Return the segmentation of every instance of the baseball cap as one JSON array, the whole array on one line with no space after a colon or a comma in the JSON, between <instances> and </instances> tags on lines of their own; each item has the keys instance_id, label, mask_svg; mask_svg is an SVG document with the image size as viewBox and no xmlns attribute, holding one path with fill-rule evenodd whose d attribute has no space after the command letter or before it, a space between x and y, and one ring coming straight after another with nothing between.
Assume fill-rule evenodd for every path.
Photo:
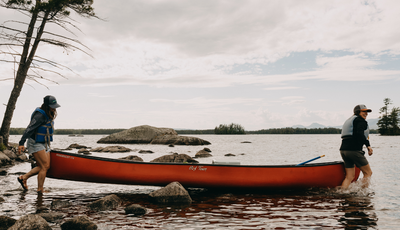
<instances>
[{"instance_id":1,"label":"baseball cap","mask_svg":"<svg viewBox=\"0 0 400 230\"><path fill-rule=\"evenodd\" d=\"M44 98L44 104L47 105L52 108L55 109L61 106L57 103L57 102L56 98L53 96L49 95L45 97Z\"/></svg>"},{"instance_id":2,"label":"baseball cap","mask_svg":"<svg viewBox=\"0 0 400 230\"><path fill-rule=\"evenodd\" d=\"M361 104L354 107L354 113L357 114L357 112L364 111L368 112L372 112L372 110L367 108L364 104Z\"/></svg>"}]
</instances>

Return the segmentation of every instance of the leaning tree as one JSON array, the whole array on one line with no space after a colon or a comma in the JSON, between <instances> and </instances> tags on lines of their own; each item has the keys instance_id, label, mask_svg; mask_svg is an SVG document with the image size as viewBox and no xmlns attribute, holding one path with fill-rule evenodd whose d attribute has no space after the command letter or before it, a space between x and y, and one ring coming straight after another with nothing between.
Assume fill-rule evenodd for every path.
<instances>
[{"instance_id":1,"label":"leaning tree","mask_svg":"<svg viewBox=\"0 0 400 230\"><path fill-rule=\"evenodd\" d=\"M3 137L3 144L8 145L9 132L11 123L17 100L20 95L23 85L27 79L40 83L42 80L55 81L45 76L44 72L51 72L63 77L60 72L52 70L50 67L65 69L66 67L61 64L37 55L36 54L40 43L45 43L59 47L68 51L75 50L79 50L89 55L87 51L89 49L78 40L72 37L63 35L45 28L46 25L56 25L51 28L61 28L71 35L75 35L70 28L79 29L72 18L71 12L86 18L97 18L92 7L93 0L2 0L0 7L18 11L27 16L29 22L10 20L3 22L0 26L0 54L6 58L0 60L4 62L10 62L18 66L13 76L0 80L13 79L14 85L9 98L0 131L0 137ZM26 29L19 29L24 26Z\"/></svg>"}]
</instances>

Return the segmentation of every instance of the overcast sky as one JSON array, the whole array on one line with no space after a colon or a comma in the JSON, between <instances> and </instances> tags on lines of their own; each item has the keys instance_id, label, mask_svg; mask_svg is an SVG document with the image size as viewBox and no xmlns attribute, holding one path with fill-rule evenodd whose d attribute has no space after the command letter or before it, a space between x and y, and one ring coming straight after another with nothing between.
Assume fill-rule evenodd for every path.
<instances>
[{"instance_id":1,"label":"overcast sky","mask_svg":"<svg viewBox=\"0 0 400 230\"><path fill-rule=\"evenodd\" d=\"M199 1L173 0L152 0L118 1L94 0L95 13L105 20L74 18L82 32L72 29L79 40L87 46L93 58L79 51L67 52L44 44L39 47L38 54L68 67L74 71L58 70L68 78L45 74L58 83L44 82L48 88L31 81L27 81L18 100L11 127L27 127L33 109L41 105L44 95L55 95L60 105L55 128L129 128L145 124L160 127L195 129L212 129L220 124L238 123L248 130L254 130L320 123L326 126L340 126L350 116L355 105L364 104L373 110L368 119L378 118L384 98L391 98L395 107L400 107L400 1L394 0L365 1L357 0L322 1L318 0L300 1L203 0ZM0 116L2 120L12 87L12 81L0 81ZM28 18L15 11L0 8L0 23L16 18L28 22ZM12 77L14 64L0 63L0 80Z\"/></svg>"}]
</instances>

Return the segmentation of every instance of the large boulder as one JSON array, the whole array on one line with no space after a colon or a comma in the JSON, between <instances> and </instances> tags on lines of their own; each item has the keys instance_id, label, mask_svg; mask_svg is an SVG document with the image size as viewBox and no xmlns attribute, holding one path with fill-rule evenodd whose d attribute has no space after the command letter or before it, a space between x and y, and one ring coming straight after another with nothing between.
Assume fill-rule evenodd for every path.
<instances>
[{"instance_id":1,"label":"large boulder","mask_svg":"<svg viewBox=\"0 0 400 230\"><path fill-rule=\"evenodd\" d=\"M207 151L203 149L204 150L201 150L195 154L195 158L201 158L212 157L212 154L211 154Z\"/></svg>"},{"instance_id":2,"label":"large boulder","mask_svg":"<svg viewBox=\"0 0 400 230\"><path fill-rule=\"evenodd\" d=\"M191 157L186 154L182 154L174 153L170 155L165 155L157 158L151 161L150 162L175 163L200 163Z\"/></svg>"},{"instance_id":3,"label":"large boulder","mask_svg":"<svg viewBox=\"0 0 400 230\"><path fill-rule=\"evenodd\" d=\"M158 190L154 191L149 194L150 200L156 203L166 204L175 203L181 203L188 204L192 203L192 200L187 190L178 182L172 182L165 187Z\"/></svg>"},{"instance_id":4,"label":"large boulder","mask_svg":"<svg viewBox=\"0 0 400 230\"><path fill-rule=\"evenodd\" d=\"M61 225L61 229L64 230L74 230L81 229L90 230L94 230L98 229L97 225L90 221L89 217L87 216L79 216L72 219L68 220Z\"/></svg>"},{"instance_id":5,"label":"large boulder","mask_svg":"<svg viewBox=\"0 0 400 230\"><path fill-rule=\"evenodd\" d=\"M142 158L135 155L128 155L130 156L120 158L118 159L133 161L139 162L143 162L143 159Z\"/></svg>"},{"instance_id":6,"label":"large boulder","mask_svg":"<svg viewBox=\"0 0 400 230\"><path fill-rule=\"evenodd\" d=\"M40 216L48 222L52 223L56 223L61 221L62 217L63 219L64 217L66 215L60 212L51 212L47 213L41 213L35 214Z\"/></svg>"},{"instance_id":7,"label":"large boulder","mask_svg":"<svg viewBox=\"0 0 400 230\"><path fill-rule=\"evenodd\" d=\"M179 136L175 130L171 128L159 128L146 125L142 125L120 132L112 134L106 137L100 139L97 143L116 144L162 144L171 145L169 144L178 145L207 145L211 142L194 137L183 136Z\"/></svg>"},{"instance_id":8,"label":"large boulder","mask_svg":"<svg viewBox=\"0 0 400 230\"><path fill-rule=\"evenodd\" d=\"M14 219L10 217L4 216L0 216L0 230L6 230L12 226L14 225L17 220Z\"/></svg>"},{"instance_id":9,"label":"large boulder","mask_svg":"<svg viewBox=\"0 0 400 230\"><path fill-rule=\"evenodd\" d=\"M144 207L138 204L133 204L129 206L124 209L126 214L143 215L147 213L147 209Z\"/></svg>"},{"instance_id":10,"label":"large boulder","mask_svg":"<svg viewBox=\"0 0 400 230\"><path fill-rule=\"evenodd\" d=\"M98 147L94 149L91 150L91 152L108 152L112 153L119 152L128 152L132 151L132 149L121 146L109 146L105 147Z\"/></svg>"},{"instance_id":11,"label":"large boulder","mask_svg":"<svg viewBox=\"0 0 400 230\"><path fill-rule=\"evenodd\" d=\"M33 214L29 214L20 218L20 219L16 221L14 225L9 228L8 230L35 230L39 229L44 230L50 230L52 229L49 225L47 221L45 219L38 215Z\"/></svg>"},{"instance_id":12,"label":"large boulder","mask_svg":"<svg viewBox=\"0 0 400 230\"><path fill-rule=\"evenodd\" d=\"M12 160L5 154L2 152L0 152L0 166L10 164L12 164Z\"/></svg>"},{"instance_id":13,"label":"large boulder","mask_svg":"<svg viewBox=\"0 0 400 230\"><path fill-rule=\"evenodd\" d=\"M109 195L103 198L93 202L88 205L89 208L94 211L101 211L110 210L118 207L122 202L120 198L117 195L113 194L111 195Z\"/></svg>"}]
</instances>

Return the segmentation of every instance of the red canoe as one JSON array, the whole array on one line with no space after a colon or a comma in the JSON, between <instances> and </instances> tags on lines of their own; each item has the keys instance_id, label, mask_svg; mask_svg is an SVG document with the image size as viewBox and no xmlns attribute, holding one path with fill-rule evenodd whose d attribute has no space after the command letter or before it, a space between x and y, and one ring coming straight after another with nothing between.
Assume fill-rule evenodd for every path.
<instances>
[{"instance_id":1,"label":"red canoe","mask_svg":"<svg viewBox=\"0 0 400 230\"><path fill-rule=\"evenodd\" d=\"M232 188L255 189L287 189L310 188L314 187L321 188L333 188L340 185L345 177L345 172L343 162L339 161L323 163L316 163L299 166L293 165L278 165L274 166L270 165L240 165L206 164L166 163L136 162L127 160L113 159L76 154L57 151L51 151L51 167L46 175L51 178L89 182L134 185L147 185L164 186L172 182L177 181L185 187L210 188ZM359 170L357 170L355 181L359 175Z\"/></svg>"}]
</instances>

